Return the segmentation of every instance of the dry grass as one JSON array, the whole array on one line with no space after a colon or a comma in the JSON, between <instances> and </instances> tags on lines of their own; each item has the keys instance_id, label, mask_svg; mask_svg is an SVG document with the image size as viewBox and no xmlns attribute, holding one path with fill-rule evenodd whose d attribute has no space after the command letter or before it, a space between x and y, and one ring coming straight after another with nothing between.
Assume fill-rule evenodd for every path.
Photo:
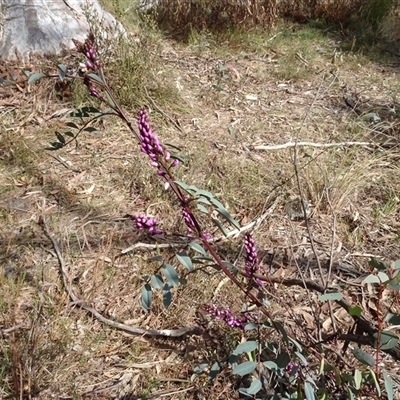
<instances>
[{"instance_id":1,"label":"dry grass","mask_svg":"<svg viewBox=\"0 0 400 400\"><path fill-rule=\"evenodd\" d=\"M173 399L194 399L201 395L211 399L235 399L237 382L225 370L214 383L201 376L191 381L194 366L226 357L241 337L215 323L207 331L210 336L178 339L147 339L130 335L101 324L68 299L51 245L38 225L38 215L45 214L49 228L61 247L74 292L107 317L145 328L166 329L196 324L203 303L214 303L240 311L243 300L230 283L218 287L224 276L210 267L184 276L189 282L174 289L171 308L163 308L161 296L157 292L150 314L141 309L139 299L143 275L155 273L160 264L151 259L156 253L173 262L174 249L161 249L152 240L137 233L126 214L141 212L158 217L170 240L185 232L176 203L169 197L126 129L117 120L105 120L98 132L81 137L78 147L72 145L53 153L44 150L66 119L49 119L53 112L62 108L73 109L73 103L60 102L46 85L34 88L33 108L20 93L10 91L1 109L0 162L0 198L1 226L0 329L6 329L0 342L0 397L14 396L39 399L60 398L138 398L168 392ZM222 49L211 40L200 52L195 40L188 46L156 38L149 57L142 48L120 48L112 68L106 70L134 120L138 104L144 101L150 109L150 123L163 142L174 142L189 160L177 170L178 179L212 191L243 226L269 210L266 218L254 233L265 266L272 252L279 259L288 261L286 270L270 271L281 276L297 276L294 260L307 260L312 267L315 261L306 238L308 234L302 222L290 221L285 211L286 201L298 192L293 165L293 149L258 151L255 146L280 144L295 140L322 143L374 140L374 129L343 104L344 91L362 93L365 101L390 102L398 96L397 70L390 64L377 64L365 54L339 51L342 43L313 27L280 28L276 37L253 32L237 36ZM302 192L312 206L311 228L318 243L318 255L327 262L334 230L335 259L345 260L365 272L368 253L396 260L400 228L398 142L389 147L361 146L330 149L298 148L298 162ZM308 301L302 291L279 288L276 295L298 310ZM238 255L240 240L234 239L216 244L222 257L233 262ZM142 248L121 256L121 250L141 241L154 246L150 249ZM285 313L280 302L272 298L271 310L278 319ZM137 72L124 82L119 79L137 65ZM74 100L77 105L88 100L80 94ZM394 124L391 135L398 141L398 127ZM216 232L209 221L204 221L207 231ZM142 91L152 80L155 90ZM321 320L328 317L321 311ZM116 74L117 65L123 70Z\"/></svg>"},{"instance_id":2,"label":"dry grass","mask_svg":"<svg viewBox=\"0 0 400 400\"><path fill-rule=\"evenodd\" d=\"M193 30L200 30L209 29L213 31L224 31L233 27L237 28L239 26L243 29L256 26L263 26L269 30L274 26L276 19L276 14L277 0L251 0L244 2L228 0L224 0L216 2L211 0L202 0L194 2L171 0L163 0L158 3L155 11L155 15L158 22L161 26L181 36L187 36ZM146 6L151 6L155 2L148 0L143 2Z\"/></svg>"}]
</instances>

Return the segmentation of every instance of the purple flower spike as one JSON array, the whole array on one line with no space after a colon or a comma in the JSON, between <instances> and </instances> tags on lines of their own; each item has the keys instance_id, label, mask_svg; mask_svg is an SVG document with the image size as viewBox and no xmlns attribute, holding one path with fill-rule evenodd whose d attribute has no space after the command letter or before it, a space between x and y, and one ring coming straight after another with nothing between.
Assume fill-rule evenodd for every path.
<instances>
[{"instance_id":1,"label":"purple flower spike","mask_svg":"<svg viewBox=\"0 0 400 400\"><path fill-rule=\"evenodd\" d=\"M202 306L210 315L214 316L216 320L224 321L229 327L235 328L244 329L249 320L249 314L243 314L241 318L235 317L229 308L222 310L218 310L217 306L206 305Z\"/></svg>"},{"instance_id":2,"label":"purple flower spike","mask_svg":"<svg viewBox=\"0 0 400 400\"><path fill-rule=\"evenodd\" d=\"M144 215L134 215L133 218L136 225L136 228L140 231L147 231L148 234L153 235L158 235L162 233L162 231L161 230L157 228L157 222L156 218L150 218Z\"/></svg>"},{"instance_id":3,"label":"purple flower spike","mask_svg":"<svg viewBox=\"0 0 400 400\"><path fill-rule=\"evenodd\" d=\"M170 156L168 152L165 152L162 146L160 145L158 137L153 133L148 123L147 119L147 115L146 111L142 108L139 113L137 120L140 137L141 147L141 151L149 156L151 160L151 166L158 169L158 174L161 176L166 175L161 168L161 164L160 163L161 159L168 160Z\"/></svg>"},{"instance_id":4,"label":"purple flower spike","mask_svg":"<svg viewBox=\"0 0 400 400\"><path fill-rule=\"evenodd\" d=\"M256 249L254 240L251 233L246 233L244 239L244 245L246 254L245 263L245 272L247 277L251 278L260 269L259 262ZM255 281L260 286L264 285L262 281L256 278Z\"/></svg>"},{"instance_id":5,"label":"purple flower spike","mask_svg":"<svg viewBox=\"0 0 400 400\"><path fill-rule=\"evenodd\" d=\"M190 213L184 208L182 208L182 213L184 221L187 226L187 230L189 234L195 229L195 225L192 218Z\"/></svg>"},{"instance_id":6,"label":"purple flower spike","mask_svg":"<svg viewBox=\"0 0 400 400\"><path fill-rule=\"evenodd\" d=\"M179 164L179 160L177 159L173 159L175 160L171 163L171 167L175 167Z\"/></svg>"}]
</instances>

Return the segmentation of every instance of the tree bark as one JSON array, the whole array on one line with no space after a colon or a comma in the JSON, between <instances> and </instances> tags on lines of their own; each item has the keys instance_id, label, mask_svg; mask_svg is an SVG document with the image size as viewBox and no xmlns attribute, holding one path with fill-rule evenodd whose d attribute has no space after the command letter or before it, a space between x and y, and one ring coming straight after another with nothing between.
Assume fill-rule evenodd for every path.
<instances>
[{"instance_id":1,"label":"tree bark","mask_svg":"<svg viewBox=\"0 0 400 400\"><path fill-rule=\"evenodd\" d=\"M102 9L97 0L0 0L0 57L4 60L21 60L28 63L34 55L60 54L61 50L75 48L71 38L84 41L89 31L88 15L101 27L103 35L116 34L124 31L122 25L116 21L112 15Z\"/></svg>"}]
</instances>

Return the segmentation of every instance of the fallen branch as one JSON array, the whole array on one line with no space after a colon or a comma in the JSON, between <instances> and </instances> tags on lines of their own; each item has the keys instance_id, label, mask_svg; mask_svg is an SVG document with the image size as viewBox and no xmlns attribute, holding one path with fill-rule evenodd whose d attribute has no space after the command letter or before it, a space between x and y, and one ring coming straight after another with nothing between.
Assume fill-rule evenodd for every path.
<instances>
[{"instance_id":1,"label":"fallen branch","mask_svg":"<svg viewBox=\"0 0 400 400\"><path fill-rule=\"evenodd\" d=\"M98 320L103 323L114 328L124 331L131 334L146 336L180 337L189 334L196 334L198 335L202 333L202 329L197 326L193 326L171 330L166 329L162 330L150 329L148 330L123 324L107 318L105 317L94 308L86 304L86 302L81 300L75 295L70 286L66 266L59 247L57 243L50 233L48 229L43 216L41 216L39 220L39 224L42 228L45 234L51 242L57 259L58 259L63 285L68 295L72 302L94 316Z\"/></svg>"},{"instance_id":2,"label":"fallen branch","mask_svg":"<svg viewBox=\"0 0 400 400\"><path fill-rule=\"evenodd\" d=\"M263 145L254 146L253 149L256 150L266 150L264 151L272 150L276 150L295 147L297 146L308 147L313 147L324 148L335 147L358 146L372 146L376 147L377 145L376 143L366 142L354 142L350 141L350 142L326 143L302 142L289 142L284 144L278 145L273 145L269 146Z\"/></svg>"}]
</instances>

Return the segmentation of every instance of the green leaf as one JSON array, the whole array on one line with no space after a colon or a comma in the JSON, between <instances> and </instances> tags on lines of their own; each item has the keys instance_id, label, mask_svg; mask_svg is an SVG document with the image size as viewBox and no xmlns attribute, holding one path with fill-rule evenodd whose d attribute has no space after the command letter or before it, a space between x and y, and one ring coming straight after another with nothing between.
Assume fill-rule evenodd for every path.
<instances>
[{"instance_id":1,"label":"green leaf","mask_svg":"<svg viewBox=\"0 0 400 400\"><path fill-rule=\"evenodd\" d=\"M360 370L356 369L354 375L355 388L358 390L360 389L362 381L362 374Z\"/></svg>"},{"instance_id":2,"label":"green leaf","mask_svg":"<svg viewBox=\"0 0 400 400\"><path fill-rule=\"evenodd\" d=\"M288 336L288 340L296 346L299 352L302 352L303 351L302 347L299 342L298 342L294 339Z\"/></svg>"},{"instance_id":3,"label":"green leaf","mask_svg":"<svg viewBox=\"0 0 400 400\"><path fill-rule=\"evenodd\" d=\"M86 126L83 130L83 131L90 132L96 132L97 130L96 128L89 126L87 128Z\"/></svg>"},{"instance_id":4,"label":"green leaf","mask_svg":"<svg viewBox=\"0 0 400 400\"><path fill-rule=\"evenodd\" d=\"M363 364L372 367L375 365L375 361L373 357L367 353L361 350L359 347L355 346L354 347L352 350L352 352L356 359L362 363Z\"/></svg>"},{"instance_id":5,"label":"green leaf","mask_svg":"<svg viewBox=\"0 0 400 400\"><path fill-rule=\"evenodd\" d=\"M154 289L161 289L164 283L162 277L160 275L156 274L154 275L152 275L150 280L151 284L152 285Z\"/></svg>"},{"instance_id":6,"label":"green leaf","mask_svg":"<svg viewBox=\"0 0 400 400\"><path fill-rule=\"evenodd\" d=\"M229 223L235 227L235 228L240 229L240 225L236 220L232 218L228 212L223 208L217 208L216 211L224 217Z\"/></svg>"},{"instance_id":7,"label":"green leaf","mask_svg":"<svg viewBox=\"0 0 400 400\"><path fill-rule=\"evenodd\" d=\"M108 103L111 107L115 107L115 103L111 97L108 92L105 92L105 95Z\"/></svg>"},{"instance_id":8,"label":"green leaf","mask_svg":"<svg viewBox=\"0 0 400 400\"><path fill-rule=\"evenodd\" d=\"M398 336L389 331L387 331L383 330L380 335L380 342L379 346L381 350L387 350L392 348L396 346L399 340ZM373 335L376 340L378 336L378 333L376 333Z\"/></svg>"},{"instance_id":9,"label":"green leaf","mask_svg":"<svg viewBox=\"0 0 400 400\"><path fill-rule=\"evenodd\" d=\"M291 360L289 354L283 351L284 352L279 353L278 357L276 359L276 364L277 364L279 368L284 368L288 365Z\"/></svg>"},{"instance_id":10,"label":"green leaf","mask_svg":"<svg viewBox=\"0 0 400 400\"><path fill-rule=\"evenodd\" d=\"M58 64L60 65L57 65L57 67L59 71L59 77L62 82L65 78L66 74L66 66L62 64Z\"/></svg>"},{"instance_id":11,"label":"green leaf","mask_svg":"<svg viewBox=\"0 0 400 400\"><path fill-rule=\"evenodd\" d=\"M396 314L388 313L385 318L385 322L386 322L391 325L400 325L400 315L398 314Z\"/></svg>"},{"instance_id":12,"label":"green leaf","mask_svg":"<svg viewBox=\"0 0 400 400\"><path fill-rule=\"evenodd\" d=\"M174 181L174 183L183 189L183 190L188 191L190 186L183 182L179 181Z\"/></svg>"},{"instance_id":13,"label":"green leaf","mask_svg":"<svg viewBox=\"0 0 400 400\"><path fill-rule=\"evenodd\" d=\"M258 348L258 342L256 341L247 341L243 343L242 343L237 346L233 352L234 355L238 355L244 353L249 353L253 351Z\"/></svg>"},{"instance_id":14,"label":"green leaf","mask_svg":"<svg viewBox=\"0 0 400 400\"><path fill-rule=\"evenodd\" d=\"M357 317L361 316L362 312L362 308L358 306L353 306L355 307L349 307L349 308L348 312L350 316Z\"/></svg>"},{"instance_id":15,"label":"green leaf","mask_svg":"<svg viewBox=\"0 0 400 400\"><path fill-rule=\"evenodd\" d=\"M380 261L374 258L373 258L368 262L369 266L375 269L383 271L383 270L387 270L387 266L385 262Z\"/></svg>"},{"instance_id":16,"label":"green leaf","mask_svg":"<svg viewBox=\"0 0 400 400\"><path fill-rule=\"evenodd\" d=\"M379 278L376 275L370 274L362 281L362 284L372 283L376 283L380 284L381 282Z\"/></svg>"},{"instance_id":17,"label":"green leaf","mask_svg":"<svg viewBox=\"0 0 400 400\"><path fill-rule=\"evenodd\" d=\"M373 379L376 391L376 393L378 396L378 398L381 397L381 392L379 383L375 373L373 370L369 370L369 372L371 376Z\"/></svg>"},{"instance_id":18,"label":"green leaf","mask_svg":"<svg viewBox=\"0 0 400 400\"><path fill-rule=\"evenodd\" d=\"M207 200L209 199L203 198L198 198L197 201L197 203L202 203L207 205L209 206L213 205Z\"/></svg>"},{"instance_id":19,"label":"green leaf","mask_svg":"<svg viewBox=\"0 0 400 400\"><path fill-rule=\"evenodd\" d=\"M390 280L388 275L385 272L379 271L377 275L378 275L378 279L379 278L381 283L385 283L389 281Z\"/></svg>"},{"instance_id":20,"label":"green leaf","mask_svg":"<svg viewBox=\"0 0 400 400\"><path fill-rule=\"evenodd\" d=\"M186 253L182 251L177 253L176 256L178 260L189 272L192 271L193 271L193 265L191 259Z\"/></svg>"},{"instance_id":21,"label":"green leaf","mask_svg":"<svg viewBox=\"0 0 400 400\"><path fill-rule=\"evenodd\" d=\"M249 323L245 325L244 330L248 331L250 330L254 330L258 328L258 325L254 323Z\"/></svg>"},{"instance_id":22,"label":"green leaf","mask_svg":"<svg viewBox=\"0 0 400 400\"><path fill-rule=\"evenodd\" d=\"M47 76L43 73L34 73L29 76L28 83L29 85L34 83L38 81L44 77Z\"/></svg>"},{"instance_id":23,"label":"green leaf","mask_svg":"<svg viewBox=\"0 0 400 400\"><path fill-rule=\"evenodd\" d=\"M186 158L188 158L184 155L179 153L174 153L172 154L171 155L171 159L176 159L183 164L187 163L186 162Z\"/></svg>"},{"instance_id":24,"label":"green leaf","mask_svg":"<svg viewBox=\"0 0 400 400\"><path fill-rule=\"evenodd\" d=\"M318 300L321 302L328 301L337 301L342 299L343 298L343 294L339 292L333 292L329 293L326 293L320 296L319 296Z\"/></svg>"},{"instance_id":25,"label":"green leaf","mask_svg":"<svg viewBox=\"0 0 400 400\"><path fill-rule=\"evenodd\" d=\"M232 370L232 374L243 376L249 374L255 370L257 363L252 361L247 361L238 365Z\"/></svg>"},{"instance_id":26,"label":"green leaf","mask_svg":"<svg viewBox=\"0 0 400 400\"><path fill-rule=\"evenodd\" d=\"M170 305L172 301L172 295L169 284L167 283L166 283L163 288L162 292L163 300L163 304L165 308L168 308Z\"/></svg>"},{"instance_id":27,"label":"green leaf","mask_svg":"<svg viewBox=\"0 0 400 400\"><path fill-rule=\"evenodd\" d=\"M248 395L254 395L258 393L261 390L262 386L262 385L259 379L254 379L251 384L249 388L240 388L238 391Z\"/></svg>"},{"instance_id":28,"label":"green leaf","mask_svg":"<svg viewBox=\"0 0 400 400\"><path fill-rule=\"evenodd\" d=\"M46 150L48 150L52 151L60 149L64 147L64 145L62 143L58 142L50 142L50 146L53 146L51 147L46 147Z\"/></svg>"},{"instance_id":29,"label":"green leaf","mask_svg":"<svg viewBox=\"0 0 400 400\"><path fill-rule=\"evenodd\" d=\"M393 387L393 382L390 376L385 372L383 372L384 384L388 399L389 400L393 400L394 396Z\"/></svg>"},{"instance_id":30,"label":"green leaf","mask_svg":"<svg viewBox=\"0 0 400 400\"><path fill-rule=\"evenodd\" d=\"M201 364L194 367L193 372L196 374L198 374L204 371L209 365L210 364L204 363Z\"/></svg>"},{"instance_id":31,"label":"green leaf","mask_svg":"<svg viewBox=\"0 0 400 400\"><path fill-rule=\"evenodd\" d=\"M207 254L204 248L199 244L195 242L192 242L187 245L191 248L191 249L203 255L205 255Z\"/></svg>"},{"instance_id":32,"label":"green leaf","mask_svg":"<svg viewBox=\"0 0 400 400\"><path fill-rule=\"evenodd\" d=\"M75 136L73 132L69 131L63 133L65 134L65 135L69 137L74 138Z\"/></svg>"},{"instance_id":33,"label":"green leaf","mask_svg":"<svg viewBox=\"0 0 400 400\"><path fill-rule=\"evenodd\" d=\"M236 275L238 271L236 267L234 265L227 261L223 260L221 262L232 274Z\"/></svg>"},{"instance_id":34,"label":"green leaf","mask_svg":"<svg viewBox=\"0 0 400 400\"><path fill-rule=\"evenodd\" d=\"M400 268L400 259L397 260L391 263L391 267L394 269L399 270Z\"/></svg>"},{"instance_id":35,"label":"green leaf","mask_svg":"<svg viewBox=\"0 0 400 400\"><path fill-rule=\"evenodd\" d=\"M295 354L300 361L303 366L308 366L308 362L304 355L303 354L299 352L295 352Z\"/></svg>"},{"instance_id":36,"label":"green leaf","mask_svg":"<svg viewBox=\"0 0 400 400\"><path fill-rule=\"evenodd\" d=\"M204 264L204 262L210 262L214 261L213 258L212 258L208 256L196 256L192 257L192 262L195 263L200 263Z\"/></svg>"},{"instance_id":37,"label":"green leaf","mask_svg":"<svg viewBox=\"0 0 400 400\"><path fill-rule=\"evenodd\" d=\"M151 301L152 297L152 289L150 285L148 284L146 284L142 287L141 302L142 307L146 309L146 310L150 310Z\"/></svg>"},{"instance_id":38,"label":"green leaf","mask_svg":"<svg viewBox=\"0 0 400 400\"><path fill-rule=\"evenodd\" d=\"M93 73L89 73L91 74L87 74L88 77L97 82L103 84L103 82L101 78L97 75Z\"/></svg>"},{"instance_id":39,"label":"green leaf","mask_svg":"<svg viewBox=\"0 0 400 400\"><path fill-rule=\"evenodd\" d=\"M85 106L80 109L83 113L100 114L102 113L96 108L92 106Z\"/></svg>"},{"instance_id":40,"label":"green leaf","mask_svg":"<svg viewBox=\"0 0 400 400\"><path fill-rule=\"evenodd\" d=\"M224 236L227 236L228 233L227 232L222 224L216 219L212 218L212 222L220 229Z\"/></svg>"},{"instance_id":41,"label":"green leaf","mask_svg":"<svg viewBox=\"0 0 400 400\"><path fill-rule=\"evenodd\" d=\"M315 400L314 390L312 384L308 381L307 380L304 384L304 392L307 400Z\"/></svg>"},{"instance_id":42,"label":"green leaf","mask_svg":"<svg viewBox=\"0 0 400 400\"><path fill-rule=\"evenodd\" d=\"M66 121L65 126L69 126L70 128L79 129L79 127L77 125L72 122L67 122Z\"/></svg>"},{"instance_id":43,"label":"green leaf","mask_svg":"<svg viewBox=\"0 0 400 400\"><path fill-rule=\"evenodd\" d=\"M172 287L180 285L179 284L179 277L175 269L172 265L168 264L164 264L161 268L162 271L167 280Z\"/></svg>"},{"instance_id":44,"label":"green leaf","mask_svg":"<svg viewBox=\"0 0 400 400\"><path fill-rule=\"evenodd\" d=\"M287 343L288 343L289 339L286 331L283 325L278 321L274 321L274 326L282 335L283 340ZM290 359L289 360L290 362Z\"/></svg>"},{"instance_id":45,"label":"green leaf","mask_svg":"<svg viewBox=\"0 0 400 400\"><path fill-rule=\"evenodd\" d=\"M211 367L209 375L209 379L212 380L215 378L220 370L220 366L218 362L215 362Z\"/></svg>"},{"instance_id":46,"label":"green leaf","mask_svg":"<svg viewBox=\"0 0 400 400\"><path fill-rule=\"evenodd\" d=\"M197 203L197 209L201 212L206 214L210 213L209 212L206 207L205 207L202 205Z\"/></svg>"},{"instance_id":47,"label":"green leaf","mask_svg":"<svg viewBox=\"0 0 400 400\"><path fill-rule=\"evenodd\" d=\"M62 143L64 146L66 142L64 137L60 132L56 131L55 134L60 143Z\"/></svg>"},{"instance_id":48,"label":"green leaf","mask_svg":"<svg viewBox=\"0 0 400 400\"><path fill-rule=\"evenodd\" d=\"M394 279L387 284L387 289L396 291L400 291L400 282L399 284L398 279L396 276L396 279Z\"/></svg>"},{"instance_id":49,"label":"green leaf","mask_svg":"<svg viewBox=\"0 0 400 400\"><path fill-rule=\"evenodd\" d=\"M181 151L181 148L176 145L172 143L167 141L168 142L164 142L164 145L172 148L178 151Z\"/></svg>"},{"instance_id":50,"label":"green leaf","mask_svg":"<svg viewBox=\"0 0 400 400\"><path fill-rule=\"evenodd\" d=\"M263 365L267 368L272 371L276 371L280 368L278 366L275 362L271 361L267 361L263 362Z\"/></svg>"}]
</instances>

